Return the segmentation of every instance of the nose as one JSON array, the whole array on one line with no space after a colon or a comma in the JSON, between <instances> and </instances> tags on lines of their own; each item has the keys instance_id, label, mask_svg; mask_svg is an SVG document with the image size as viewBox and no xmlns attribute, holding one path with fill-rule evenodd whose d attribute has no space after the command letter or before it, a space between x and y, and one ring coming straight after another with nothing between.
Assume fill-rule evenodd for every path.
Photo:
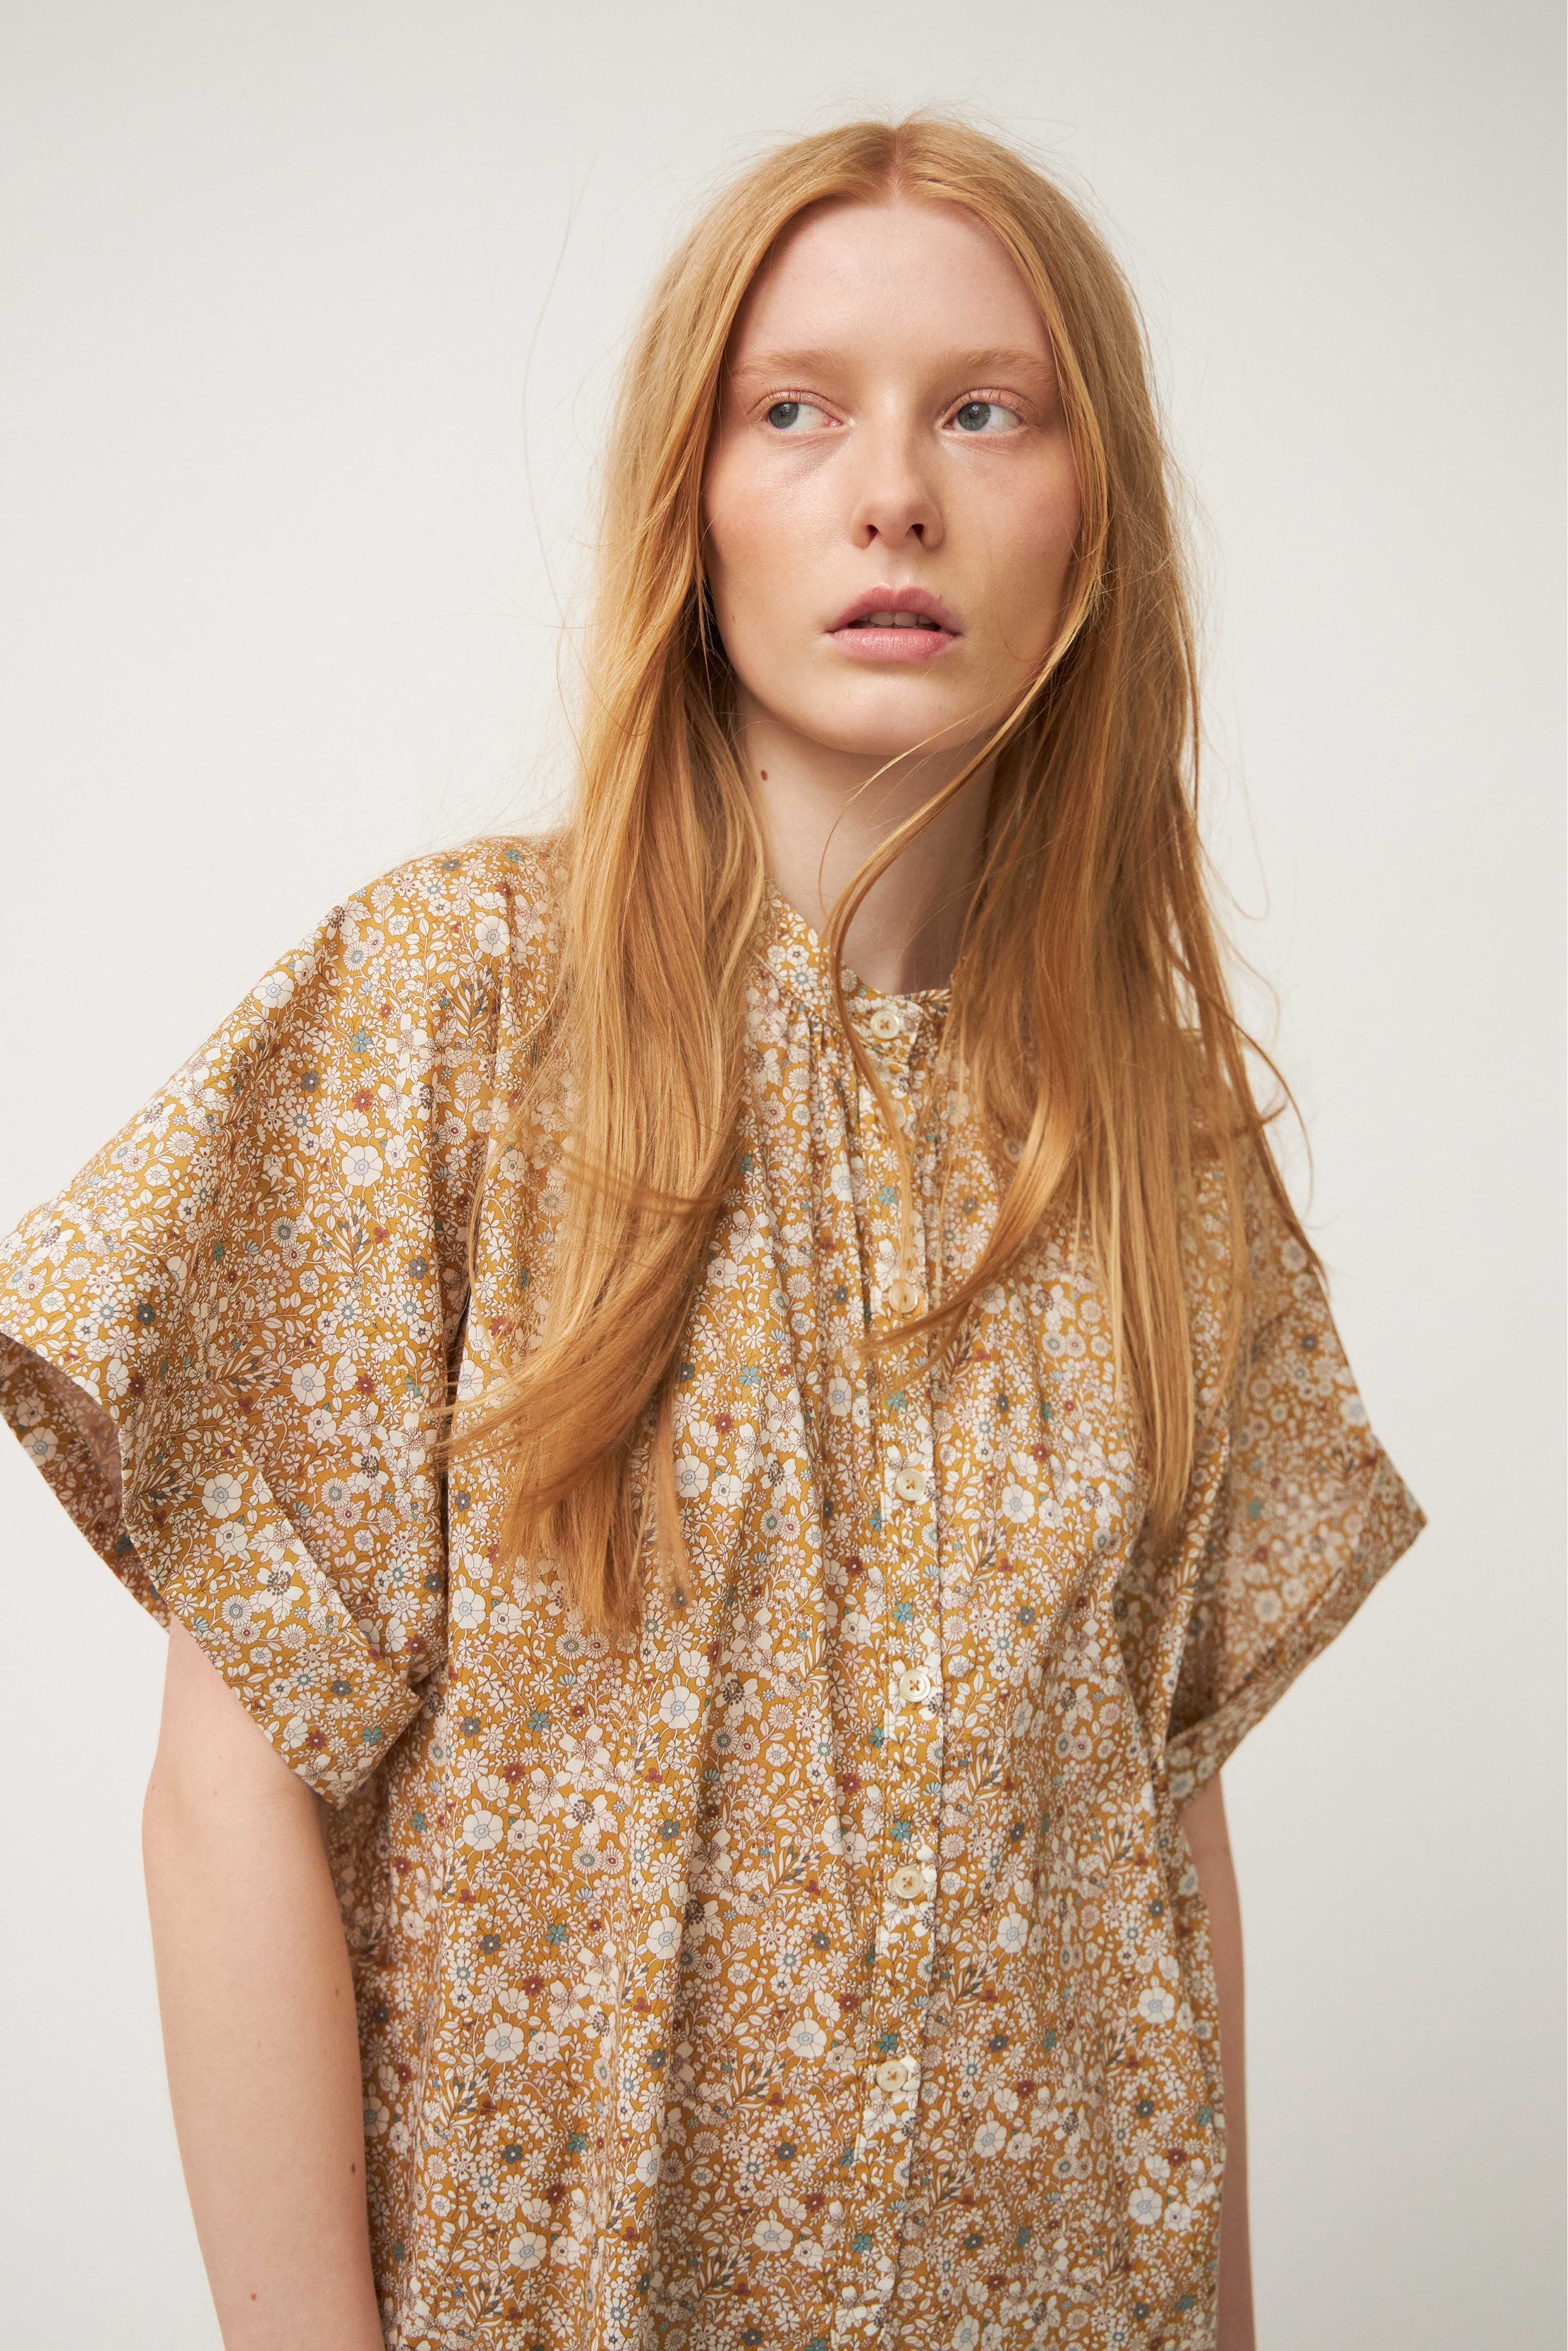
<instances>
[{"instance_id":1,"label":"nose","mask_svg":"<svg viewBox=\"0 0 1568 2351\"><path fill-rule=\"evenodd\" d=\"M907 419L862 420L855 430L851 526L857 546L869 547L879 542L891 549L903 549L914 543L928 551L940 545L945 533L941 504L930 453L919 426Z\"/></svg>"}]
</instances>

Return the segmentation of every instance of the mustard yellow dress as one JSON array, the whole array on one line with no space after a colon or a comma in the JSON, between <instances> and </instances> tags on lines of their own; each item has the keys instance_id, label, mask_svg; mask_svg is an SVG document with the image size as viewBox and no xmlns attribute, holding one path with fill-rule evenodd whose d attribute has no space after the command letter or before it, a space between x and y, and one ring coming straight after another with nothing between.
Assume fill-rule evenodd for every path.
<instances>
[{"instance_id":1,"label":"mustard yellow dress","mask_svg":"<svg viewBox=\"0 0 1568 2351\"><path fill-rule=\"evenodd\" d=\"M405 866L333 913L57 1198L27 1217L0 1256L0 1393L24 1446L136 1598L184 1622L279 1751L322 1795L358 1989L375 2267L393 2351L691 2351L1209 2346L1225 2139L1207 1919L1176 1810L1340 1629L1425 1520L1368 1426L1322 1290L1255 1180L1248 1207L1257 1326L1228 1393L1215 1379L1221 1219L1207 1199L1189 1235L1195 1381L1203 1430L1179 1542L1156 1557L1143 1542L1140 1449L1113 1396L1103 1299L1051 1234L983 1298L946 1376L857 1369L856 1338L886 1321L899 1222L893 1152L834 1019L820 939L775 896L750 990L747 1128L679 1369L675 1468L695 1588L622 1648L584 1634L553 1582L502 1554L497 1480L473 1463L443 1488L430 1432L451 1381L470 1399L528 1334L548 1289L559 1189L559 1105L528 1156L494 1146L469 1293L467 1215L548 992L553 951L549 862L536 842L498 839ZM921 1160L924 1265L972 1265L997 1207L997 1180L977 1136L956 1131L945 1194L934 1142ZM947 1008L944 991L892 997L857 986L850 1008L900 1104L924 1086Z\"/></svg>"}]
</instances>

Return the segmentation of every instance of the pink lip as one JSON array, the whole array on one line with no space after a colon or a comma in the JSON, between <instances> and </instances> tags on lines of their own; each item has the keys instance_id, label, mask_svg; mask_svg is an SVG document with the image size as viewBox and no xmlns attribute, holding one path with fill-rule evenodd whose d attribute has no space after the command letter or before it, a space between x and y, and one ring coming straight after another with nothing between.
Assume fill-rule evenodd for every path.
<instances>
[{"instance_id":1,"label":"pink lip","mask_svg":"<svg viewBox=\"0 0 1568 2351\"><path fill-rule=\"evenodd\" d=\"M917 662L932 659L950 650L963 633L955 616L940 598L918 587L898 589L876 588L855 599L828 632L837 645L853 657L878 661ZM916 628L873 628L865 624L865 616L873 612L908 612L935 626Z\"/></svg>"}]
</instances>

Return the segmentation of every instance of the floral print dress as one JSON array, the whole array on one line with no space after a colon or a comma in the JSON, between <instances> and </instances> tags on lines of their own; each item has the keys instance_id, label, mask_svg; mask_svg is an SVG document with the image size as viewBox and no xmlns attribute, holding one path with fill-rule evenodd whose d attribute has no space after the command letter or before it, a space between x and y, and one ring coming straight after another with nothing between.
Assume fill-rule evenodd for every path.
<instances>
[{"instance_id":1,"label":"floral print dress","mask_svg":"<svg viewBox=\"0 0 1568 2351\"><path fill-rule=\"evenodd\" d=\"M451 1386L473 1399L535 1328L550 1277L564 1112L548 1103L527 1152L500 1145L551 986L552 894L548 847L502 839L405 866L333 913L57 1198L28 1216L0 1253L0 1396L24 1446L134 1596L186 1625L278 1750L320 1794L357 1983L374 2264L392 2351L728 2351L894 2344L907 2351L1210 2345L1226 2140L1207 1919L1176 1810L1347 1620L1424 1520L1367 1424L1321 1289L1254 1173L1246 1209L1257 1307L1243 1364L1224 1393L1216 1374L1224 1217L1203 1199L1187 1243L1200 1437L1179 1539L1156 1555L1144 1542L1141 1452L1113 1388L1104 1299L1052 1231L981 1298L945 1374L890 1354L865 1367L856 1340L977 1258L998 1204L995 1169L951 1098L921 1127L915 1265L900 1273L894 1154L834 1017L821 942L775 894L750 986L747 1127L678 1368L675 1471L694 1577L621 1646L584 1634L552 1578L503 1554L498 1480L479 1459L441 1479L432 1429ZM850 1010L904 1122L930 1075L948 999L851 987ZM471 1282L466 1228L484 1176Z\"/></svg>"}]
</instances>

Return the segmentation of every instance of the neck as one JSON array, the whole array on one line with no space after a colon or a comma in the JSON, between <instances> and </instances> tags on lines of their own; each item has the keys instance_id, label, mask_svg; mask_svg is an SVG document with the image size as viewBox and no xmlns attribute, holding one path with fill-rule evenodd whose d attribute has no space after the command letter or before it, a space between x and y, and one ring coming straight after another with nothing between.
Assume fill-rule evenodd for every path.
<instances>
[{"instance_id":1,"label":"neck","mask_svg":"<svg viewBox=\"0 0 1568 2351\"><path fill-rule=\"evenodd\" d=\"M821 931L841 891L899 825L931 799L965 764L967 751L929 752L900 761L885 774L880 758L831 749L802 737L746 698L742 709L742 754L747 784L762 826L771 877L783 898L814 928ZM862 900L846 934L844 958L857 975L878 992L897 993L945 986L951 976L966 914L981 871L985 824L994 762L988 761L901 853Z\"/></svg>"}]
</instances>

